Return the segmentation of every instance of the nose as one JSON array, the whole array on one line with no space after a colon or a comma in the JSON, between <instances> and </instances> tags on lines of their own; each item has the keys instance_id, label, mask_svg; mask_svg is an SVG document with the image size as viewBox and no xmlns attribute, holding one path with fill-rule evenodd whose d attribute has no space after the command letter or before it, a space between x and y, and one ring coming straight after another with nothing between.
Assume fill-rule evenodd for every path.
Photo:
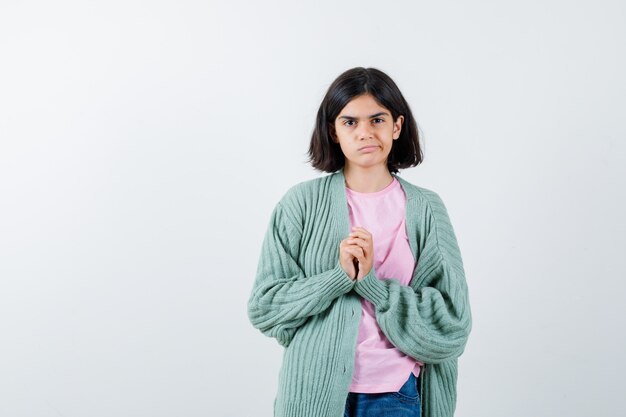
<instances>
[{"instance_id":1,"label":"nose","mask_svg":"<svg viewBox=\"0 0 626 417\"><path fill-rule=\"evenodd\" d=\"M372 132L372 128L369 124L365 123L361 123L358 127L357 134L359 136L357 136L359 140L368 139L373 137Z\"/></svg>"}]
</instances>

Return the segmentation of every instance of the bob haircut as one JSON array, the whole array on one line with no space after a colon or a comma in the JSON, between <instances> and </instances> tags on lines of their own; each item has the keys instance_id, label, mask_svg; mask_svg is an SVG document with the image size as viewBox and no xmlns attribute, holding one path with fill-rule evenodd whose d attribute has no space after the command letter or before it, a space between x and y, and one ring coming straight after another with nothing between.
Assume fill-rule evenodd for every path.
<instances>
[{"instance_id":1,"label":"bob haircut","mask_svg":"<svg viewBox=\"0 0 626 417\"><path fill-rule=\"evenodd\" d=\"M355 67L344 72L336 78L330 86L318 110L317 116L308 151L309 161L314 168L321 171L332 173L345 166L345 157L338 143L332 141L335 136L335 120L341 111L352 99L363 94L370 94L383 107L390 111L394 122L403 114L404 119L400 135L393 143L387 162L388 169L392 173L397 173L399 169L416 166L422 162L423 157L417 125L409 106L394 81L386 74L375 68Z\"/></svg>"}]
</instances>

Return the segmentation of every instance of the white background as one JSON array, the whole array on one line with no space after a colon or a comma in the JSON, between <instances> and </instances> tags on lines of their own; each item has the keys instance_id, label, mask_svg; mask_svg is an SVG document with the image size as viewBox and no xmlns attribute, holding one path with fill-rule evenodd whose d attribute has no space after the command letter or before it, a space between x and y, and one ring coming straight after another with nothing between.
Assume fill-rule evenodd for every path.
<instances>
[{"instance_id":1,"label":"white background","mask_svg":"<svg viewBox=\"0 0 626 417\"><path fill-rule=\"evenodd\" d=\"M317 109L328 86L341 72L354 66L377 67L394 79L409 102L424 137L425 162L399 174L409 181L438 192L447 206L464 258L473 316L473 332L459 364L457 416L624 416L625 359L626 139L626 4L622 1L310 1L3 1L0 5L0 417L271 416L283 348L253 328L247 319L246 306L271 209L290 185L322 175L306 164L306 152Z\"/></svg>"}]
</instances>

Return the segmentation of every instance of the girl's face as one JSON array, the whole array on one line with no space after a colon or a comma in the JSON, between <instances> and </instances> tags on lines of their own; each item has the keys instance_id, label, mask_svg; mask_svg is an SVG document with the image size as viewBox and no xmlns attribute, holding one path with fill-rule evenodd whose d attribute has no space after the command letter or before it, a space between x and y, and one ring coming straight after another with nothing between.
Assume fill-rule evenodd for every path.
<instances>
[{"instance_id":1,"label":"girl's face","mask_svg":"<svg viewBox=\"0 0 626 417\"><path fill-rule=\"evenodd\" d=\"M399 137L404 118L401 114L395 122L390 111L384 107L380 106L370 94L363 94L354 98L340 111L331 129L333 140L338 143L345 157L346 167L355 165L365 168L382 165L386 167L387 159L392 147L393 141Z\"/></svg>"}]
</instances>

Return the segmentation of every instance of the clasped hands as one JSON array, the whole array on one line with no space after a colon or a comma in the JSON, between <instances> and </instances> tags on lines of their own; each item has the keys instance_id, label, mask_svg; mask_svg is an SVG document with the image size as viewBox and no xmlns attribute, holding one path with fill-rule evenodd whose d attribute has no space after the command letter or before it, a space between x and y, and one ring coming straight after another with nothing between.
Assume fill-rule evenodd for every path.
<instances>
[{"instance_id":1,"label":"clasped hands","mask_svg":"<svg viewBox=\"0 0 626 417\"><path fill-rule=\"evenodd\" d=\"M371 233L364 228L354 226L349 236L341 241L339 251L340 264L348 276L353 280L362 280L370 271L373 265L373 238Z\"/></svg>"}]
</instances>

